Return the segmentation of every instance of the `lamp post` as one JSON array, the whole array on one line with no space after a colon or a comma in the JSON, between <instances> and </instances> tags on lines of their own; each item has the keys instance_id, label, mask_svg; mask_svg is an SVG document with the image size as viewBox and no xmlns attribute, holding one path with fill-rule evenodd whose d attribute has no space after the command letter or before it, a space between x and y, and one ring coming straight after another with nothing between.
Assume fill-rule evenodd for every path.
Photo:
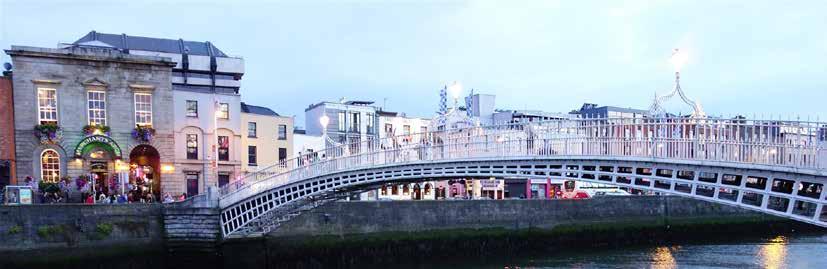
<instances>
[{"instance_id":1,"label":"lamp post","mask_svg":"<svg viewBox=\"0 0 827 269\"><path fill-rule=\"evenodd\" d=\"M330 118L325 114L324 114L319 118L319 122L321 126L322 132L322 137L325 145L325 149L329 148L328 147L327 143L328 139L327 134L327 127L330 121Z\"/></svg>"}]
</instances>

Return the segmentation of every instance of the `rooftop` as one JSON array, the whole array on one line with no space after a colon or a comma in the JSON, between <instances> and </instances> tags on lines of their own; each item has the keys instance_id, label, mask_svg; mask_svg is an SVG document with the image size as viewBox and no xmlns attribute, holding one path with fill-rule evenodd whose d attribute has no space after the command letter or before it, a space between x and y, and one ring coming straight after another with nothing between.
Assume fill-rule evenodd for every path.
<instances>
[{"instance_id":1,"label":"rooftop","mask_svg":"<svg viewBox=\"0 0 827 269\"><path fill-rule=\"evenodd\" d=\"M186 53L192 55L214 56L219 57L230 57L224 53L213 45L208 41L203 42L197 41L189 41L181 39L171 39L134 36L123 34L113 34L99 33L95 31L91 31L71 44L74 45L115 48L122 50L137 50L159 52L182 54Z\"/></svg>"},{"instance_id":2,"label":"rooftop","mask_svg":"<svg viewBox=\"0 0 827 269\"><path fill-rule=\"evenodd\" d=\"M260 106L249 105L243 102L241 102L241 111L244 113L256 114L260 115L271 116L280 116L280 115L269 108Z\"/></svg>"}]
</instances>

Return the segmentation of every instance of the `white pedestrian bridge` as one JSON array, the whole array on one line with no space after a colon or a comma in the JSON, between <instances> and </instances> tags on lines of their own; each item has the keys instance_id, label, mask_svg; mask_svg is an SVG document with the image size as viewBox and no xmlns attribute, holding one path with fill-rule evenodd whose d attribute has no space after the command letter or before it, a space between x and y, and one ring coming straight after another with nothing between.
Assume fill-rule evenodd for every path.
<instances>
[{"instance_id":1,"label":"white pedestrian bridge","mask_svg":"<svg viewBox=\"0 0 827 269\"><path fill-rule=\"evenodd\" d=\"M335 200L347 194L372 189L390 183L424 181L445 178L551 178L608 184L686 197L745 208L812 224L827 228L827 199L823 190L827 177L827 123L795 121L697 118L615 118L560 120L445 130L358 142L295 158L266 167L222 188L220 198L222 234L226 237L257 236L277 228L279 224L325 201Z\"/></svg>"}]
</instances>

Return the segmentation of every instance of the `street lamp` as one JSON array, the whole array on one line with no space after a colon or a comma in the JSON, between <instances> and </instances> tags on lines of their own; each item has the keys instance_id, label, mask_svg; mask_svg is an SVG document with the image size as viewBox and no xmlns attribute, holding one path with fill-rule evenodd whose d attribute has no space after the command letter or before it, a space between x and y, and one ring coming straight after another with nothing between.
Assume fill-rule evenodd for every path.
<instances>
[{"instance_id":1,"label":"street lamp","mask_svg":"<svg viewBox=\"0 0 827 269\"><path fill-rule=\"evenodd\" d=\"M462 85L458 82L455 81L452 85L448 87L448 91L451 96L454 100L454 108L457 108L458 104L458 98L459 98L462 91Z\"/></svg>"},{"instance_id":2,"label":"street lamp","mask_svg":"<svg viewBox=\"0 0 827 269\"><path fill-rule=\"evenodd\" d=\"M330 118L325 114L319 118L319 122L321 126L322 132L322 136L325 146L326 149L327 147L327 135L326 133L327 127L330 121Z\"/></svg>"}]
</instances>

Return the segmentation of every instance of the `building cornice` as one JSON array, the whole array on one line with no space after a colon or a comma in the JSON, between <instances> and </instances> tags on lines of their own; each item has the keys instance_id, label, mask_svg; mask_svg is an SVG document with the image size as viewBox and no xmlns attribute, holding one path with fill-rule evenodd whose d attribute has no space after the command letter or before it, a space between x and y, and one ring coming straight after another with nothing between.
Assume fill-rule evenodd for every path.
<instances>
[{"instance_id":1,"label":"building cornice","mask_svg":"<svg viewBox=\"0 0 827 269\"><path fill-rule=\"evenodd\" d=\"M91 48L76 48L58 49L23 46L14 46L4 52L12 57L27 57L50 58L94 61L137 64L163 66L172 68L178 64L170 59L172 58L155 56L147 56L126 54L116 50L111 49Z\"/></svg>"}]
</instances>

